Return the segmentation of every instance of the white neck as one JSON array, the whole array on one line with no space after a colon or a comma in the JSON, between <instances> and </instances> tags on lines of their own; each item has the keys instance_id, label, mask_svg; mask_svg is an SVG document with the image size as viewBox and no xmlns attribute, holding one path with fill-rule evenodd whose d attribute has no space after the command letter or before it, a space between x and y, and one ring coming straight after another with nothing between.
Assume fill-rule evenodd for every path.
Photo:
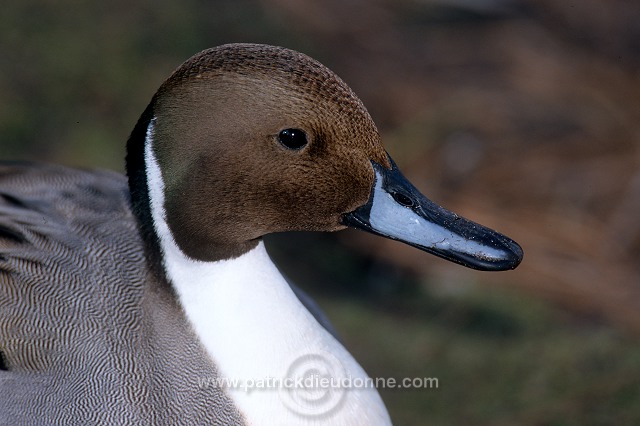
<instances>
[{"instance_id":1,"label":"white neck","mask_svg":"<svg viewBox=\"0 0 640 426\"><path fill-rule=\"evenodd\" d=\"M375 425L391 423L376 389L330 389L326 388L284 389L278 380L317 373L330 377L364 380L368 376L341 344L319 324L300 302L269 257L262 242L257 247L238 258L213 262L204 262L190 259L179 249L167 224L164 206L164 185L160 169L152 149L154 118L148 127L145 148L145 161L152 216L161 247L166 273L194 330L219 372L221 378L237 381L239 386L256 385L255 389L229 389L228 393L249 424L303 425L308 424Z\"/></svg>"}]
</instances>

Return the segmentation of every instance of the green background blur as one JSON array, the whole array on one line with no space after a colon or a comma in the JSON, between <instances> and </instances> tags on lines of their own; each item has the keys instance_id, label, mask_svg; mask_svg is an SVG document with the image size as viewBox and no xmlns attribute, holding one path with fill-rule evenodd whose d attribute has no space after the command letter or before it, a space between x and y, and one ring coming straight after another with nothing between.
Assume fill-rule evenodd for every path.
<instances>
[{"instance_id":1,"label":"green background blur","mask_svg":"<svg viewBox=\"0 0 640 426\"><path fill-rule=\"evenodd\" d=\"M230 42L254 42L281 45L309 54L334 70L358 93L378 124L388 151L413 182L432 199L461 214L510 235L525 248L525 260L517 271L495 274L470 271L399 244L351 231L334 234L292 234L268 238L269 250L284 272L314 295L333 321L346 345L372 377L438 377L438 389L380 390L396 425L445 424L640 425L640 228L638 217L640 202L640 6L631 1L421 0L228 0L138 1L8 0L0 13L0 158L58 162L74 166L123 169L125 140L156 89L178 64L204 48Z\"/></svg>"}]
</instances>

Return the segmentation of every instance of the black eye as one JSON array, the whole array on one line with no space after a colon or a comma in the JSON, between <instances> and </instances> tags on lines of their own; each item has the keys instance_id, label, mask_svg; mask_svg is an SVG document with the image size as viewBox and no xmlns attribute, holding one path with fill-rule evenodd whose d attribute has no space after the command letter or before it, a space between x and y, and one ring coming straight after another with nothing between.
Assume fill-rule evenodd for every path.
<instances>
[{"instance_id":1,"label":"black eye","mask_svg":"<svg viewBox=\"0 0 640 426\"><path fill-rule=\"evenodd\" d=\"M308 142L307 137L304 131L297 129L290 128L282 130L278 135L278 139L280 143L289 149L296 150L300 149L305 146Z\"/></svg>"}]
</instances>

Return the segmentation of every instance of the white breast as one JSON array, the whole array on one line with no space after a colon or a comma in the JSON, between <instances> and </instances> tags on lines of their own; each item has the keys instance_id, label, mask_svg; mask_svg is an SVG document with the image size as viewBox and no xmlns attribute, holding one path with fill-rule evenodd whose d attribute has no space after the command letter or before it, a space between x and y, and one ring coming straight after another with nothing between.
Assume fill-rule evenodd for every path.
<instances>
[{"instance_id":1,"label":"white breast","mask_svg":"<svg viewBox=\"0 0 640 426\"><path fill-rule=\"evenodd\" d=\"M342 345L320 325L299 301L269 257L262 242L254 249L238 258L214 262L201 262L186 257L178 247L165 220L163 183L160 169L152 149L153 120L147 132L145 157L153 220L163 253L166 272L195 331L220 373L220 378L201 378L204 386L237 384L240 388L227 391L250 424L302 425L307 424L366 425L390 424L388 414L375 388L359 388L369 377ZM301 389L285 385L303 385ZM226 384L215 379L229 379ZM300 381L301 376L307 377L306 381Z\"/></svg>"}]
</instances>

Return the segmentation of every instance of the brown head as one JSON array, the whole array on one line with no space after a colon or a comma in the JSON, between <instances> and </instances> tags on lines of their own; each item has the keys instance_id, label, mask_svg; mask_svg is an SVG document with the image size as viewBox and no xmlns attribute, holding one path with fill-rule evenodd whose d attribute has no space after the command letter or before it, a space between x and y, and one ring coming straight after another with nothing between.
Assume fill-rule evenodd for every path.
<instances>
[{"instance_id":1,"label":"brown head","mask_svg":"<svg viewBox=\"0 0 640 426\"><path fill-rule=\"evenodd\" d=\"M179 249L191 259L212 261L239 256L255 246L261 236L275 232L298 230L332 231L351 226L408 243L442 257L479 269L502 269L516 267L522 256L521 249L511 240L486 228L458 217L432 203L418 192L401 174L382 146L377 129L363 104L343 81L320 63L300 53L278 47L250 44L231 44L205 50L181 65L160 88L139 121L129 140L127 165L134 207L148 242L157 243L157 236L149 210L148 160L145 156L145 145L149 149L161 172L163 208L166 223Z\"/></svg>"},{"instance_id":2,"label":"brown head","mask_svg":"<svg viewBox=\"0 0 640 426\"><path fill-rule=\"evenodd\" d=\"M167 221L178 245L188 256L201 260L212 260L240 254L254 245L259 237L272 232L296 230L332 231L345 227L340 222L341 215L351 211L368 201L374 178L371 161L391 167L376 127L362 103L345 83L320 63L302 54L283 48L261 45L233 44L205 50L182 64L161 87L152 101L154 124L153 148L163 174Z\"/></svg>"}]
</instances>

